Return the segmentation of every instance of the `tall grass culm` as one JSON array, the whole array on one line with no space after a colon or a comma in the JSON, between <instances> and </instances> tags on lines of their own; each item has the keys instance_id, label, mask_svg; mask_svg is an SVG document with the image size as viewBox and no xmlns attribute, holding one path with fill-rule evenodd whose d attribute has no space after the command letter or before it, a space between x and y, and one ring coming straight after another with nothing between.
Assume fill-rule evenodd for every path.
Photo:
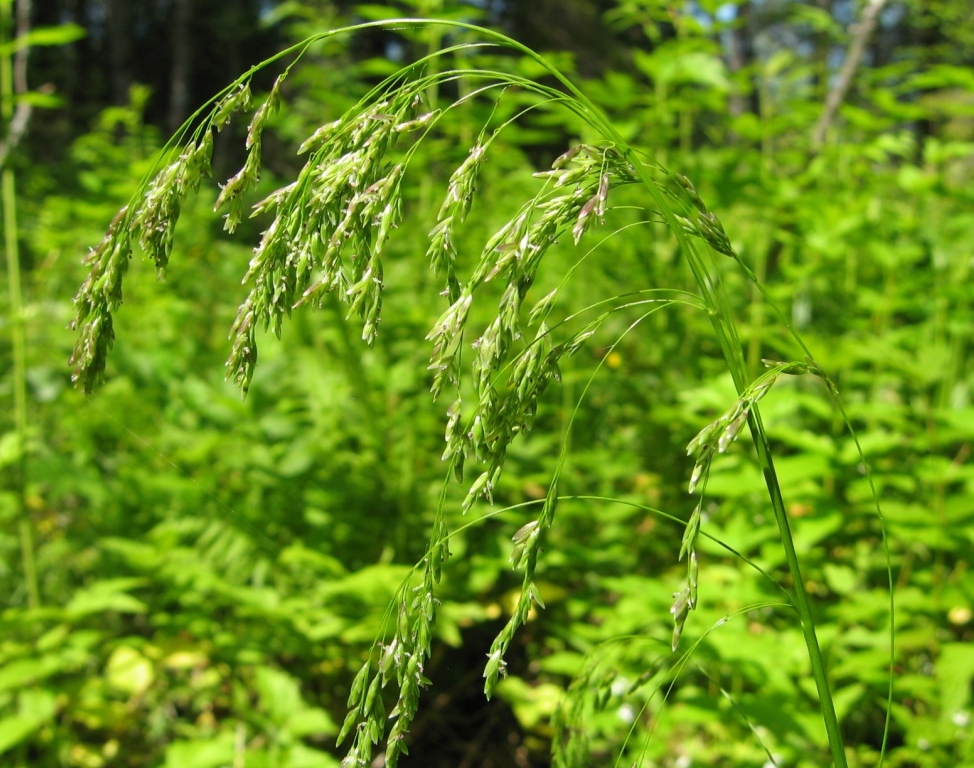
<instances>
[{"instance_id":1,"label":"tall grass culm","mask_svg":"<svg viewBox=\"0 0 974 768\"><path fill-rule=\"evenodd\" d=\"M34 530L27 503L28 449L30 432L28 416L27 351L28 347L24 295L19 245L16 182L15 173L9 161L9 153L18 141L18 131L15 127L15 98L25 87L25 59L27 51L25 46L11 56L6 53L0 54L0 121L3 127L4 150L0 159L0 204L2 208L3 236L11 317L9 324L11 333L13 406L12 411L16 441L15 458L12 464L13 483L23 575L28 605L35 608L42 603L35 559ZM11 3L0 5L0 42L7 44L6 35L13 28ZM16 34L25 34L27 25L25 14L18 11ZM22 111L22 123L26 124L27 111Z\"/></svg>"},{"instance_id":2,"label":"tall grass culm","mask_svg":"<svg viewBox=\"0 0 974 768\"><path fill-rule=\"evenodd\" d=\"M673 650L696 604L698 587L697 544L711 463L742 433L749 433L761 467L791 578L788 598L800 622L834 766L847 766L832 694L759 403L782 375L820 376L840 409L836 388L781 313L779 319L801 352L802 360L766 363L760 375L749 371L731 307L720 282L718 260L730 259L757 285L753 272L739 259L717 216L706 207L689 179L660 167L628 143L573 82L536 53L502 34L459 22L402 19L353 26L312 37L251 69L195 114L173 138L158 165L86 260L91 270L75 298L78 341L71 360L74 379L87 393L103 374L114 336L113 315L122 303L122 284L135 248L140 245L161 273L168 265L181 204L210 174L215 135L230 122L249 120L244 166L223 185L215 207L225 213L225 228L232 233L245 215L244 199L260 177L263 130L281 103L281 84L309 47L322 39L378 26L398 29L434 24L466 40L433 52L381 82L341 117L320 127L299 149L307 158L296 179L256 204L252 213L271 217L244 277L250 289L233 322L227 374L246 393L256 366L258 330L280 332L286 315L300 305L320 306L335 295L360 322L363 341L371 345L379 331L383 294L383 249L403 215L403 180L417 149L450 111L473 99L502 99L513 90L534 95L537 107L567 112L597 138L570 148L539 176L539 189L485 244L469 277L458 270L455 233L464 223L476 195L478 173L507 124L484 125L463 162L452 173L425 251L431 270L442 283L447 306L429 332L431 389L434 399L449 395L445 432L444 481L425 555L389 610L385 633L353 681L339 741L350 740L343 768L369 767L382 748L386 765L395 767L427 681L423 668L430 656L441 571L451 556L446 512L452 483L464 490L463 511L493 492L512 441L531 427L541 393L559 378L559 363L582 348L611 311L568 333L551 317L560 289L538 298L530 293L546 253L559 237L578 244L588 231L599 227L618 187L636 187L645 201L645 216L666 228L695 277L696 296L660 289L626 294L628 305L689 303L705 311L738 396L721 417L704 427L688 446L694 465L689 489L699 500L687 522L678 558L686 563L686 578L673 597ZM488 698L505 672L508 647L534 604L544 607L534 575L547 533L555 521L561 463L551 479L539 512L513 532L512 567L522 573L519 599L489 650L483 674ZM506 47L542 67L544 83L504 71L450 66L483 45ZM488 282L501 287L492 321L473 342L464 342L470 309ZM257 104L249 88L255 72L282 59L287 65L265 100ZM469 83L456 101L444 106L429 102L429 95L458 80ZM397 702L389 713L384 706L391 689ZM472 480L463 468L476 465Z\"/></svg>"}]
</instances>

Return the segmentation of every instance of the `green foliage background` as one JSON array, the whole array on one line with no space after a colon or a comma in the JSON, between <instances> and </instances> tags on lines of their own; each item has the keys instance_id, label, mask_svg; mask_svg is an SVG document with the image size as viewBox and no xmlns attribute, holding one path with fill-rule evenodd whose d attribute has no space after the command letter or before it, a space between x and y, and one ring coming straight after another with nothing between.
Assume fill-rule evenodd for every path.
<instances>
[{"instance_id":1,"label":"green foliage background","mask_svg":"<svg viewBox=\"0 0 974 768\"><path fill-rule=\"evenodd\" d=\"M154 162L161 135L141 120L148 93L135 88L130 106L105 110L56 171L18 166L29 344L30 433L25 497L35 540L40 606L27 604L13 486L0 490L0 766L337 767L335 740L353 676L379 631L390 599L424 550L442 477L443 405L429 402L426 334L444 306L422 261L435 207L490 110L473 103L414 162L405 221L389 244L384 323L375 347L367 351L337 305L318 313L296 312L279 342L268 338L247 400L222 379L227 333L244 292L239 283L262 222L247 222L231 240L212 213L213 190L186 207L166 284L134 264L104 387L86 399L69 382L71 298L84 273L79 261ZM405 766L544 766L552 749L573 765L825 765L828 759L800 629L773 582L715 543L702 548L700 606L688 623L681 654L671 654L669 607L685 567L677 562L683 526L650 510L687 518L688 440L736 399L703 313L688 306L641 316L619 312L548 394L534 430L514 445L495 500L451 521L453 557L444 574L437 649L425 673L432 681ZM817 153L807 143L822 100L807 61L783 48L744 76L728 72L710 32L689 22L650 52L635 51L632 68L608 71L583 86L628 137L666 166L688 176L839 387L879 490L893 562L897 612L889 766L974 765L971 713L974 510L971 267L974 69L913 59L862 71L858 101L845 107L827 146ZM885 713L891 616L882 533L859 455L821 385L795 376L768 395L765 411L827 657L851 765L877 766ZM545 605L517 638L508 676L488 706L480 690L486 651L517 594L510 539L546 490L572 410L584 392L561 489L565 495L539 573ZM579 138L580 128L532 113L515 125L485 170L459 253L474 253L539 182L531 175ZM673 244L620 209L610 213L611 241L590 253L568 289L573 309L632 289L694 286ZM338 47L320 51L291 79L273 153L280 178L261 181L266 194L294 171L293 148L320 124L338 116L390 62L355 59ZM705 531L781 580L785 571L756 460L739 445L713 467ZM751 366L795 355L765 302L728 263L725 279L744 325ZM653 35L652 4L619 3L614 22ZM0 471L21 455L11 421L0 412ZM580 256L568 247L553 252L542 279L557 280ZM762 112L732 113L730 96L762 87ZM0 392L13 390L6 335L0 345ZM498 59L492 63L534 74L524 62ZM921 120L936 126L922 138L910 127ZM418 49L443 42L419 32ZM237 146L221 146L229 169Z\"/></svg>"}]
</instances>

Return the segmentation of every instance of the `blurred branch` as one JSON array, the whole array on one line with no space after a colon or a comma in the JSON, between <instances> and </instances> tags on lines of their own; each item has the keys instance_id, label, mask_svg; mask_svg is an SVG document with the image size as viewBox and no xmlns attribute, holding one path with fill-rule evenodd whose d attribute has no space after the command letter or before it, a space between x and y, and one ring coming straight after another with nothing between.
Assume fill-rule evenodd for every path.
<instances>
[{"instance_id":1,"label":"blurred branch","mask_svg":"<svg viewBox=\"0 0 974 768\"><path fill-rule=\"evenodd\" d=\"M4 120L7 124L3 137L0 141L0 167L5 166L9 155L19 143L26 131L31 113L31 105L25 101L20 101L14 110L11 104L5 104L3 108ZM17 48L13 57L13 93L6 95L11 99L26 93L28 89L27 80L27 62L29 47L25 45ZM29 31L31 0L17 0L16 9L16 30L12 39L25 37Z\"/></svg>"},{"instance_id":2,"label":"blurred branch","mask_svg":"<svg viewBox=\"0 0 974 768\"><path fill-rule=\"evenodd\" d=\"M825 136L838 110L850 87L868 41L876 27L878 16L887 0L868 0L859 21L851 27L852 39L844 61L835 83L828 95L821 115L814 129L812 141L814 149L819 150L824 142Z\"/></svg>"}]
</instances>

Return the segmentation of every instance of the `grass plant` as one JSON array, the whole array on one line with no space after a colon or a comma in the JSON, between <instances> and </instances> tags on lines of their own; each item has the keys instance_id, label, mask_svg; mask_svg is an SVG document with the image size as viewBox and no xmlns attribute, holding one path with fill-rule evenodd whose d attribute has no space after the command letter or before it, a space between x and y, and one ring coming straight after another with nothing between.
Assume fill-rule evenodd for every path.
<instances>
[{"instance_id":1,"label":"grass plant","mask_svg":"<svg viewBox=\"0 0 974 768\"><path fill-rule=\"evenodd\" d=\"M812 671L833 765L844 768L847 764L824 658L759 404L782 376L818 376L838 403L837 389L786 320L781 319L799 358L752 370L720 274L734 267L761 289L721 224L686 177L669 171L631 145L571 81L534 51L501 34L461 23L402 19L381 24L395 30L433 24L453 41L385 79L343 115L321 126L298 150L307 158L296 179L253 205L250 214L268 221L244 279L250 289L232 325L227 374L246 394L257 364L259 334L267 329L279 335L292 310L304 306L333 308L337 299L359 323L363 341L370 346L380 334L386 246L404 215L403 177L423 173L421 147L451 114L474 102L494 104L519 95L513 117L489 119L450 178L424 251L433 274L442 284L446 306L426 337L430 345L429 372L433 397L446 402L444 478L426 552L390 607L384 630L352 684L339 740L350 739L343 767L371 766L383 742L385 765L394 766L407 749L407 734L420 706L439 603L437 585L450 558L452 504L465 513L491 496L502 475L510 446L533 427L541 398L563 368L621 308L643 311L642 317L680 305L705 312L738 396L721 416L701 429L687 449L695 463L688 489L700 499L688 519L678 557L686 563L686 580L674 593L672 651L676 651L699 592L699 538L703 534L707 485L713 463L740 435L748 434L761 467L789 574L787 600L797 615ZM162 275L168 265L181 204L210 176L215 137L230 122L247 120L246 161L223 185L216 204L230 233L242 222L261 174L263 133L281 106L283 85L292 68L316 41L377 26L364 24L316 36L251 69L187 122L130 204L118 213L103 241L88 256L89 273L75 300L79 337L71 362L76 383L89 392L103 374L114 338L113 317L123 301L123 281L134 251L141 247ZM604 226L623 187L630 187L645 202L637 215L649 238L665 230L693 274L697 293L690 295L662 286L635 287L574 313L559 305L566 284L584 270L584 257L543 296L534 289L547 252L563 240L579 247ZM586 136L537 175L537 190L486 242L467 275L455 238L476 204L478 175L506 129L535 109L558 110ZM570 426L561 440L561 459L540 501L512 530L511 567L522 574L518 597L509 618L492 643L482 672L488 699L505 676L511 642L534 608L545 608L536 572L562 496L559 483L570 448ZM485 46L506 48L540 66L544 79L532 79L499 68L477 69L472 54ZM250 87L255 72L281 59L289 62L266 98L257 103ZM497 300L491 319L483 328L471 323L471 306ZM581 765L581 752L566 746L555 751L561 765ZM460 81L465 84L452 104L434 101ZM612 248L613 229L593 247ZM639 320L625 331L638 333Z\"/></svg>"}]
</instances>

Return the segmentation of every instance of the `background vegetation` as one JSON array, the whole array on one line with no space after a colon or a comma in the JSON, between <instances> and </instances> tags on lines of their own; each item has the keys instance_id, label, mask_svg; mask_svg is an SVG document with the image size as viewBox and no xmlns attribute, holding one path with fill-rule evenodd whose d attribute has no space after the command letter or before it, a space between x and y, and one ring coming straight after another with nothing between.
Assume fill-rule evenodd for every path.
<instances>
[{"instance_id":1,"label":"background vegetation","mask_svg":"<svg viewBox=\"0 0 974 768\"><path fill-rule=\"evenodd\" d=\"M21 295L0 296L0 473L0 766L337 767L337 736L351 684L397 587L424 550L439 489L445 404L430 403L425 336L443 308L424 262L426 239L449 178L490 113L482 104L456 115L418 159L406 193L406 219L388 246L384 321L376 345L367 351L339 306L295 314L279 342L267 339L246 401L223 378L227 333L245 291L239 285L263 222L246 220L232 240L212 213L214 188L186 207L165 286L145 264L134 263L104 386L86 398L69 384L71 299L85 271L79 262L149 170L168 131L242 70L291 41L353 19L429 14L484 21L553 56L632 141L660 163L687 176L840 388L881 496L896 588L895 686L887 766L974 765L972 630L974 517L971 237L974 220L974 21L967 0L885 3L850 89L819 144L815 131L864 9L849 2L671 3L640 1L381 5L311 2L36 2L31 28L75 23L87 33L72 43L69 27L30 54L29 128L5 159L16 186L17 219L5 218L6 250L18 245ZM553 751L571 765L825 765L829 761L800 630L777 585L717 544L701 547L700 605L686 625L681 655L670 652L672 594L686 575L677 558L684 527L646 510L689 516L687 442L736 399L704 314L688 306L654 313L618 312L547 393L533 431L514 444L493 506L479 505L451 527L478 521L452 538L429 677L434 684L412 729L408 766L545 766ZM777 384L765 406L852 765L877 766L887 702L890 606L882 533L858 454L821 385L799 376ZM294 177L297 145L400 63L454 41L432 31L365 34L320 46L289 79L265 155L277 178L262 178L258 197ZM536 114L518 121L481 173L480 198L459 244L463 267L539 182L532 176L579 139L579 127ZM572 410L583 393L560 490L566 495L538 572L545 605L514 639L507 677L489 703L481 693L485 656L520 587L509 560L512 534L531 517L519 506L543 499ZM739 445L713 466L705 531L781 580L786 572L755 459ZM695 286L672 241L634 227L591 253L566 291L577 309L628 290ZM795 356L765 303L728 261L725 279L742 321L750 364ZM216 164L227 176L240 166L242 139L227 132L216 145ZM542 281L557 281L580 256L568 248L552 252ZM496 54L491 64L534 76L532 65ZM17 332L26 333L23 373L17 363ZM609 223L630 223L624 208Z\"/></svg>"}]
</instances>

